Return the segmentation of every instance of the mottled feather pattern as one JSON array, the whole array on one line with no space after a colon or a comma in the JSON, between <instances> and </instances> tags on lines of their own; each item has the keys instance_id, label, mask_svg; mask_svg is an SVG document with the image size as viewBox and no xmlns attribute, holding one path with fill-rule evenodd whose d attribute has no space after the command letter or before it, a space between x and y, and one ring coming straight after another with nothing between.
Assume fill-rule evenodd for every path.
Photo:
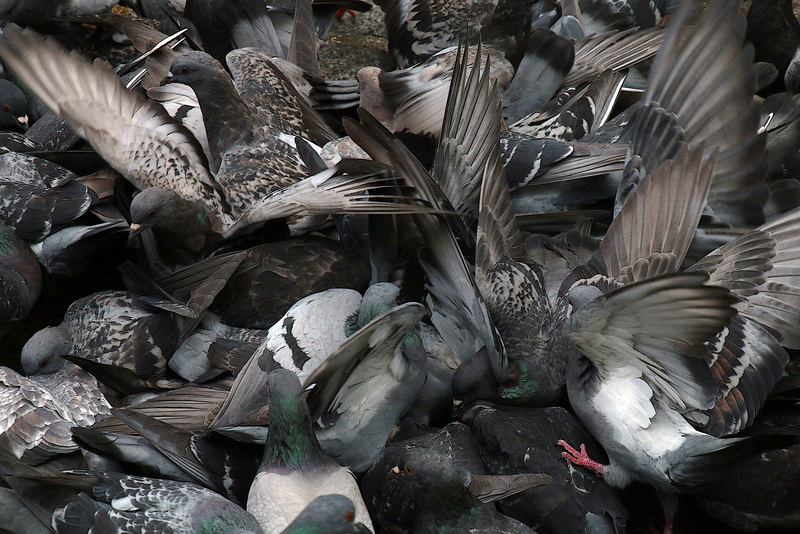
<instances>
[{"instance_id":1,"label":"mottled feather pattern","mask_svg":"<svg viewBox=\"0 0 800 534\"><path fill-rule=\"evenodd\" d=\"M214 181L205 166L205 159L199 146L189 132L176 122L155 102L147 100L140 94L128 91L106 62L99 60L91 63L77 51L66 52L52 39L42 39L30 32L18 32L11 37L14 50L4 44L0 49L4 59L51 109L55 111L102 156L116 170L140 189L150 186L162 186L176 190L186 199L203 201L223 220L230 216L229 211L216 190ZM25 68L26 62L32 62L37 68Z\"/></svg>"},{"instance_id":2,"label":"mottled feather pattern","mask_svg":"<svg viewBox=\"0 0 800 534\"><path fill-rule=\"evenodd\" d=\"M121 365L145 376L162 375L166 369L166 346L159 345L159 341L164 342L164 338L158 338L159 331L150 329L151 326L157 329L160 323L170 321L166 315L155 315L134 304L134 295L121 291L108 291L88 296L73 303L66 314L62 323L72 334L74 355L94 360L100 363ZM101 331L106 335L97 335Z\"/></svg>"},{"instance_id":3,"label":"mottled feather pattern","mask_svg":"<svg viewBox=\"0 0 800 534\"><path fill-rule=\"evenodd\" d=\"M52 376L25 377L8 368L0 368L0 395L3 399L2 405L5 409L0 420L0 433L4 442L17 457L32 463L38 463L52 456L76 450L77 446L72 439L70 427L75 426L87 427L110 413L110 405L100 391L94 378L71 365Z\"/></svg>"}]
</instances>

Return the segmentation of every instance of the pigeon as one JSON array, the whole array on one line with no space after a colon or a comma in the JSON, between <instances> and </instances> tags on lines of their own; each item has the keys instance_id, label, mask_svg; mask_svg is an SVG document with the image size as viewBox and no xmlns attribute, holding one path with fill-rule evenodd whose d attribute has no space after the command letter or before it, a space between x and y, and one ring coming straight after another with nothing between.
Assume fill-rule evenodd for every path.
<instances>
[{"instance_id":1,"label":"pigeon","mask_svg":"<svg viewBox=\"0 0 800 534\"><path fill-rule=\"evenodd\" d=\"M21 237L27 241L35 243L41 241L57 228L82 216L91 206L93 199L92 192L83 184L77 181L77 175L54 163L29 155L11 152L0 155L0 170L2 177L0 184L3 199L0 203L0 217L7 224L13 227Z\"/></svg>"},{"instance_id":2,"label":"pigeon","mask_svg":"<svg viewBox=\"0 0 800 534\"><path fill-rule=\"evenodd\" d=\"M361 484L367 504L374 519L384 530L411 529L413 521L413 502L399 502L387 497L385 490L386 476L391 476L393 459L410 449L429 450L441 455L451 462L461 477L463 486L482 503L492 503L530 488L548 484L552 481L548 475L535 473L487 475L468 427L459 422L451 422L441 429L437 429L421 426L407 417L401 422L398 432L364 476Z\"/></svg>"},{"instance_id":3,"label":"pigeon","mask_svg":"<svg viewBox=\"0 0 800 534\"><path fill-rule=\"evenodd\" d=\"M469 32L479 30L485 43L501 51L515 69L524 54L530 29L532 0L501 0L497 2L474 0L463 2L424 0L390 0L380 3L385 16L390 52L395 58L400 69L415 64L450 46L458 44L458 34L463 24Z\"/></svg>"},{"instance_id":4,"label":"pigeon","mask_svg":"<svg viewBox=\"0 0 800 534\"><path fill-rule=\"evenodd\" d=\"M29 464L39 464L56 455L77 450L70 431L71 426L87 427L111 413L111 406L101 391L95 378L60 356L68 353L70 340L63 337L48 347L40 347L40 338L33 337L22 349L21 361L26 377L7 367L0 367L0 394L3 398L3 410L0 443L17 458Z\"/></svg>"},{"instance_id":5,"label":"pigeon","mask_svg":"<svg viewBox=\"0 0 800 534\"><path fill-rule=\"evenodd\" d=\"M375 460L397 424L417 398L426 379L426 367L427 359L420 335L412 330L424 313L424 307L416 303L407 303L395 308L399 287L387 282L372 285L365 293L359 311L357 325L359 330L337 349L337 355L348 355L349 351L365 352L357 365L350 364L352 370L341 385L332 376L341 372L342 365L334 355L322 362L306 379L307 383L317 383L317 388L336 389L335 394L314 390L307 401L315 407L311 416L315 419L322 413L320 429L315 430L322 449L341 463L348 466L357 474L364 473Z\"/></svg>"},{"instance_id":6,"label":"pigeon","mask_svg":"<svg viewBox=\"0 0 800 534\"><path fill-rule=\"evenodd\" d=\"M310 180L301 180L303 166L297 157L293 139L270 132L269 109L252 116L235 89L231 79L218 62L206 55L178 56L176 70L187 69L185 74L176 73L176 81L192 72L206 74L205 96L217 92L220 103L203 112L206 131L211 128L208 162L191 133L168 115L162 107L138 93L128 91L103 62L92 64L76 52L68 53L52 40L42 39L29 32L15 32L13 49L3 44L0 54L37 94L52 108L116 170L140 190L153 186L167 187L176 191L187 201L201 201L229 229L225 236L230 237L233 224L239 216L246 216L235 229L312 210L323 213L343 210L396 212L401 205L394 194L379 205L361 201L370 199L363 191L374 185L386 186L384 173L374 171L344 179L339 168L312 176ZM85 111L87 97L99 106L103 103L102 121L98 122L97 107L90 118ZM255 189L273 192L251 208ZM66 65L75 76L67 78L54 75ZM38 57L35 70L29 69L25 58L32 55ZM247 87L257 99L262 88L256 79L256 88ZM226 121L219 113L222 108L236 116ZM323 197L308 197L320 189ZM200 97L201 110L209 99ZM292 199L276 199L282 194L288 194ZM79 89L90 91L82 97ZM295 184L286 191L280 187ZM220 139L225 146L216 146Z\"/></svg>"},{"instance_id":7,"label":"pigeon","mask_svg":"<svg viewBox=\"0 0 800 534\"><path fill-rule=\"evenodd\" d=\"M269 329L298 301L306 296L332 288L352 289L362 293L368 287L370 274L367 260L361 252L341 244L335 240L314 235L256 246L243 251L243 261L211 304L210 310L218 315L220 322L229 326L254 329ZM155 280L156 284L182 299L203 279L217 268L218 259L211 258Z\"/></svg>"},{"instance_id":8,"label":"pigeon","mask_svg":"<svg viewBox=\"0 0 800 534\"><path fill-rule=\"evenodd\" d=\"M436 532L511 533L519 534L537 532L521 523L501 514L490 504L483 504L465 487L461 474L447 457L437 451L419 447L393 447L387 451L372 468L375 474L372 482L378 484L372 491L373 505L383 507L391 511L400 510L404 521L411 523L410 527L413 532L431 533Z\"/></svg>"},{"instance_id":9,"label":"pigeon","mask_svg":"<svg viewBox=\"0 0 800 534\"><path fill-rule=\"evenodd\" d=\"M213 272L207 273L205 277L190 295L186 304L178 306L178 312L150 308L129 291L111 290L94 293L72 303L59 326L44 328L33 335L23 350L36 354L47 355L57 351L61 354L79 358L79 361L118 366L140 378L146 379L163 376L166 370L166 362L177 347L196 327L202 314L243 259L243 255L232 255L224 259Z\"/></svg>"},{"instance_id":10,"label":"pigeon","mask_svg":"<svg viewBox=\"0 0 800 534\"><path fill-rule=\"evenodd\" d=\"M615 490L588 470L575 468L558 456L556 443L564 435L570 435L572 440L586 444L588 452L601 450L578 420L562 407L528 408L504 407L480 402L472 406L462 408L458 417L470 427L478 454L489 472L508 474L530 472L547 474L553 478L553 482L498 501L500 511L529 525L534 525L542 532L614 532L625 527L628 514Z\"/></svg>"},{"instance_id":11,"label":"pigeon","mask_svg":"<svg viewBox=\"0 0 800 534\"><path fill-rule=\"evenodd\" d=\"M268 375L269 388L270 426L263 458L250 491L246 508L257 520L264 532L270 533L279 532L288 526L315 497L332 493L339 493L351 499L356 507L355 519L373 531L372 524L354 477L348 469L339 465L322 451L312 429L312 423L299 381L293 372L277 368Z\"/></svg>"},{"instance_id":12,"label":"pigeon","mask_svg":"<svg viewBox=\"0 0 800 534\"><path fill-rule=\"evenodd\" d=\"M734 288L746 279L716 271L718 254L728 258L728 244L684 273L677 273L702 210L702 204L713 172L714 154L708 157L702 145L688 153L684 146L672 160L661 164L654 176L647 175L631 193L595 252L595 260L606 272L573 284L566 292L573 311L562 331L573 350L567 377L567 389L572 407L609 454L609 464L580 462L589 457L584 447L579 451L563 441L558 442L568 448L565 457L600 473L611 486L622 487L637 479L655 486L664 507L667 531L671 530L677 506L677 492L697 487L712 478L717 462L733 461L754 446L745 438L719 439L739 431L751 423L789 358L760 322L775 323L759 310L757 290L748 297ZM738 315L732 304L754 298ZM786 285L790 289L795 283L793 269L788 267ZM734 251L749 239L731 242ZM653 204L664 207L664 211L647 211ZM788 339L796 335L782 325ZM640 317L631 324L623 317ZM629 234L629 228L636 228L635 238ZM731 370L720 373L721 365ZM596 285L610 284L608 290Z\"/></svg>"},{"instance_id":13,"label":"pigeon","mask_svg":"<svg viewBox=\"0 0 800 534\"><path fill-rule=\"evenodd\" d=\"M250 204L254 194L261 196L296 181L306 174L292 147L278 137L264 110L254 111L239 95L230 77L219 62L202 52L191 52L176 58L163 83L181 83L192 88L197 97L202 112L211 154L210 166L215 173L215 179L234 211L240 213Z\"/></svg>"},{"instance_id":14,"label":"pigeon","mask_svg":"<svg viewBox=\"0 0 800 534\"><path fill-rule=\"evenodd\" d=\"M718 462L735 461L758 444L756 439L731 437L750 425L789 359L780 342L791 348L796 332L784 319L795 315L794 289L797 271L785 251L793 248L793 241L780 239L780 229L794 224L790 213L725 245L682 273L677 272L689 248L689 239L700 220L705 196L720 173L714 170L715 154L707 154L702 143L691 150L660 129L651 127L649 136L661 131L660 157L678 153L642 179L630 191L590 263L600 266L596 275L565 289L574 311L563 330L572 348L566 387L574 410L609 454L609 465L589 461L584 447L579 451L562 440L567 449L564 456L601 473L608 483L620 488L637 479L655 486L664 507L667 531L671 530L677 505L677 492L694 488L712 479ZM756 279L748 283L749 273L733 274L726 269L733 258L754 257L747 245L765 230L775 237L769 253L782 268L760 267ZM758 292L771 276L781 276L780 293L787 304L775 316L760 306L773 298L770 291ZM634 147L652 118L662 115L655 107L642 107L634 131ZM710 18L729 15L722 2L713 5L700 24L710 24ZM673 29L684 23L691 6L687 3L679 10ZM626 174L637 168L657 167L634 158ZM640 319L621 328L626 319L635 315ZM731 19L730 33L738 35L739 29ZM715 35L727 27L713 26ZM744 292L736 288L742 283L750 289ZM682 303L684 297L697 304ZM657 205L664 210L648 211Z\"/></svg>"},{"instance_id":15,"label":"pigeon","mask_svg":"<svg viewBox=\"0 0 800 534\"><path fill-rule=\"evenodd\" d=\"M98 473L99 481L92 490L92 494L82 493L74 503L69 504L54 519L57 531L69 534L99 530L103 532L160 531L188 532L208 530L216 532L236 534L259 534L263 532L255 518L240 507L211 490L189 483L112 473Z\"/></svg>"},{"instance_id":16,"label":"pigeon","mask_svg":"<svg viewBox=\"0 0 800 534\"><path fill-rule=\"evenodd\" d=\"M572 42L548 29L537 28L532 31L529 37L525 56L514 74L514 78L503 94L504 114L508 123L513 123L522 117L540 108L552 98L571 69L576 58Z\"/></svg>"},{"instance_id":17,"label":"pigeon","mask_svg":"<svg viewBox=\"0 0 800 534\"><path fill-rule=\"evenodd\" d=\"M206 257L221 244L223 227L214 213L207 211L206 207L201 201L187 201L181 198L177 192L163 187L150 187L135 196L130 207L131 220L129 241L146 229L152 229L157 243L159 256L164 261L173 265L190 265Z\"/></svg>"}]
</instances>

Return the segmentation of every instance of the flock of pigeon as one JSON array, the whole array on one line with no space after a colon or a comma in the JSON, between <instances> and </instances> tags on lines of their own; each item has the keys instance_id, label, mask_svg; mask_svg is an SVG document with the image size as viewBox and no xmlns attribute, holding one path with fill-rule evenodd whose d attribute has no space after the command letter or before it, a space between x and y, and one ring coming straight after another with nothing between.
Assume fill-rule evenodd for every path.
<instances>
[{"instance_id":1,"label":"flock of pigeon","mask_svg":"<svg viewBox=\"0 0 800 534\"><path fill-rule=\"evenodd\" d=\"M316 50L334 20L372 7L358 0L137 0L117 7L112 0L0 1L0 57L7 77L0 82L0 333L23 338L12 367L0 367L0 528L23 533L324 533L373 532L456 533L621 533L656 528L680 532L800 528L800 300L800 95L800 29L789 0L753 0L746 20L738 0L716 0L699 16L692 0L380 0L396 71L365 66L354 81L324 78Z\"/></svg>"}]
</instances>

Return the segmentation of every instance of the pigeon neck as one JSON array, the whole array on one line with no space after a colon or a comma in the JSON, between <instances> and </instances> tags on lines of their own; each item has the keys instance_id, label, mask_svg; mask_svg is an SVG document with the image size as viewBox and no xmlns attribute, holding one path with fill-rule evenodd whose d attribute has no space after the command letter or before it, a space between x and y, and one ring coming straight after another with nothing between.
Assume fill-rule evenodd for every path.
<instances>
[{"instance_id":1,"label":"pigeon neck","mask_svg":"<svg viewBox=\"0 0 800 534\"><path fill-rule=\"evenodd\" d=\"M269 426L262 466L279 466L294 470L314 459L323 456L320 447L312 428L310 415L307 406L298 398L270 398Z\"/></svg>"},{"instance_id":2,"label":"pigeon neck","mask_svg":"<svg viewBox=\"0 0 800 534\"><path fill-rule=\"evenodd\" d=\"M202 113L212 157L216 160L215 166L218 167L221 154L238 142L245 140L252 128L252 113L248 105L241 99L232 82L229 78L221 77L212 87L205 87L197 93L198 99Z\"/></svg>"}]
</instances>

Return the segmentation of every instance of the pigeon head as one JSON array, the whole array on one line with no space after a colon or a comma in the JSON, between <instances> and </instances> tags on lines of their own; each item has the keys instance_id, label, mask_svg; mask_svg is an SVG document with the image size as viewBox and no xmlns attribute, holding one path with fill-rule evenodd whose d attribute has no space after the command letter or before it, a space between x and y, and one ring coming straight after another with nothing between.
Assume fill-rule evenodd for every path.
<instances>
[{"instance_id":1,"label":"pigeon head","mask_svg":"<svg viewBox=\"0 0 800 534\"><path fill-rule=\"evenodd\" d=\"M599 287L589 284L578 284L569 289L568 296L569 301L573 308L573 313L575 313L581 309L587 304L603 296L603 292Z\"/></svg>"},{"instance_id":2,"label":"pigeon head","mask_svg":"<svg viewBox=\"0 0 800 534\"><path fill-rule=\"evenodd\" d=\"M20 130L24 131L28 129L27 102L26 98L22 90L13 83L4 79L0 79L0 130Z\"/></svg>"},{"instance_id":3,"label":"pigeon head","mask_svg":"<svg viewBox=\"0 0 800 534\"><path fill-rule=\"evenodd\" d=\"M487 351L483 349L458 366L453 376L452 383L453 395L457 405L462 403L466 405L477 400L492 400L496 396L494 390L497 385Z\"/></svg>"},{"instance_id":4,"label":"pigeon head","mask_svg":"<svg viewBox=\"0 0 800 534\"><path fill-rule=\"evenodd\" d=\"M161 82L162 87L168 83L181 83L189 86L197 92L204 87L214 87L209 85L223 80L232 86L232 81L220 62L208 54L203 52L196 51L180 55L173 62L167 75Z\"/></svg>"},{"instance_id":5,"label":"pigeon head","mask_svg":"<svg viewBox=\"0 0 800 534\"><path fill-rule=\"evenodd\" d=\"M161 187L154 187L146 189L134 197L130 205L131 221L131 235L136 235L146 228L158 227L169 223L170 215L175 212L175 208L182 203L185 202L175 191Z\"/></svg>"},{"instance_id":6,"label":"pigeon head","mask_svg":"<svg viewBox=\"0 0 800 534\"><path fill-rule=\"evenodd\" d=\"M288 533L315 532L323 532L339 533L354 532L355 505L348 497L338 494L331 494L318 497L311 502L306 507L284 531Z\"/></svg>"},{"instance_id":7,"label":"pigeon head","mask_svg":"<svg viewBox=\"0 0 800 534\"><path fill-rule=\"evenodd\" d=\"M72 344L71 336L68 330L62 327L50 327L39 331L31 337L23 347L21 353L21 362L24 373L29 376L33 375L52 374L63 368L66 362L62 357L69 354Z\"/></svg>"},{"instance_id":8,"label":"pigeon head","mask_svg":"<svg viewBox=\"0 0 800 534\"><path fill-rule=\"evenodd\" d=\"M460 493L466 491L463 485L463 479L458 471L449 459L434 450L418 447L403 447L395 458L396 463L389 474L389 480L399 481L413 490L413 495L417 495L424 499L428 499L431 492L437 492L444 489L454 489Z\"/></svg>"},{"instance_id":9,"label":"pigeon head","mask_svg":"<svg viewBox=\"0 0 800 534\"><path fill-rule=\"evenodd\" d=\"M397 299L399 294L400 289L396 284L385 282L374 284L368 288L363 297L360 308L357 327L361 328L373 319L398 305Z\"/></svg>"}]
</instances>

